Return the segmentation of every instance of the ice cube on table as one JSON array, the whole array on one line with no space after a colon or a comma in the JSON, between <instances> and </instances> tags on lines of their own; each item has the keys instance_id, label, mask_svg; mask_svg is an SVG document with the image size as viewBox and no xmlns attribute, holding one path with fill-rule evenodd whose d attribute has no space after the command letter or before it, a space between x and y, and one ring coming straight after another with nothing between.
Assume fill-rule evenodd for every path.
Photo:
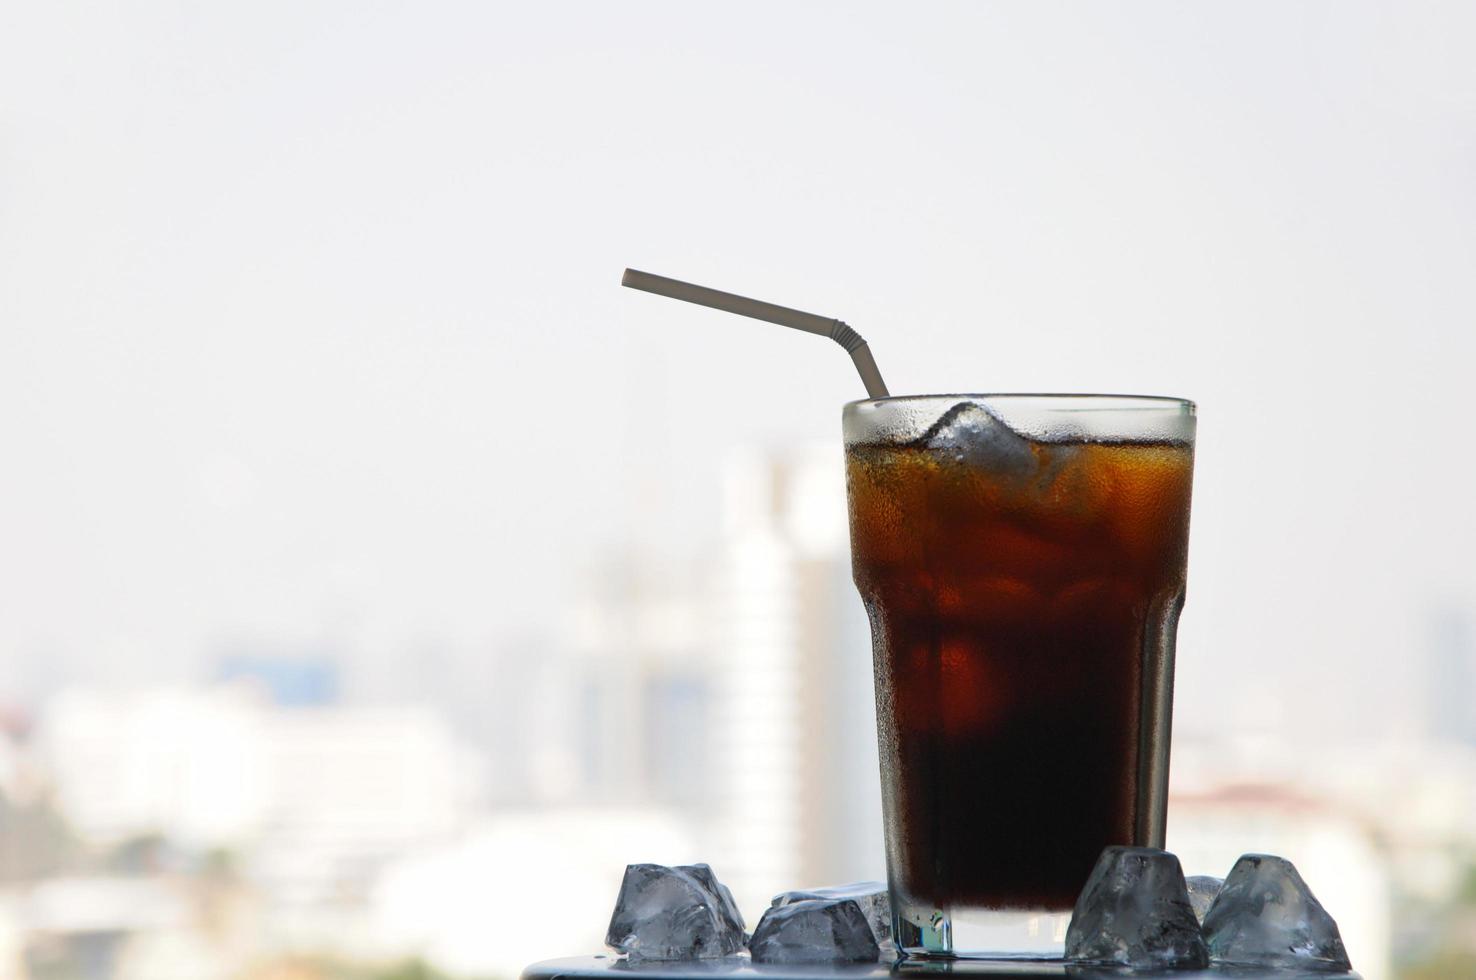
<instances>
[{"instance_id":1,"label":"ice cube on table","mask_svg":"<svg viewBox=\"0 0 1476 980\"><path fill-rule=\"evenodd\" d=\"M1281 857L1249 853L1238 859L1205 917L1202 928L1213 960L1224 963L1348 971L1351 966L1336 923L1320 904L1291 862Z\"/></svg>"},{"instance_id":2,"label":"ice cube on table","mask_svg":"<svg viewBox=\"0 0 1476 980\"><path fill-rule=\"evenodd\" d=\"M1148 848L1113 846L1104 849L1078 898L1066 936L1065 958L1079 963L1104 964L1143 969L1202 968L1208 965L1208 952L1191 905L1178 858L1169 852Z\"/></svg>"},{"instance_id":3,"label":"ice cube on table","mask_svg":"<svg viewBox=\"0 0 1476 980\"><path fill-rule=\"evenodd\" d=\"M877 881L862 881L847 884L804 890L788 891L775 896L772 902L773 907L781 907L798 901L820 899L855 899L871 927L879 945L891 940L891 911L887 883Z\"/></svg>"},{"instance_id":4,"label":"ice cube on table","mask_svg":"<svg viewBox=\"0 0 1476 980\"><path fill-rule=\"evenodd\" d=\"M740 917L730 895L707 866L668 867L655 864L628 864L605 939L609 946L636 959L663 960L706 959L733 955L742 948L745 938Z\"/></svg>"},{"instance_id":5,"label":"ice cube on table","mask_svg":"<svg viewBox=\"0 0 1476 980\"><path fill-rule=\"evenodd\" d=\"M741 937L740 945L745 944L748 936L744 931L744 920L728 887L719 882L710 866L705 863L688 866L677 866L676 870L685 872L695 878L714 896L718 899L719 912L727 929L734 931Z\"/></svg>"},{"instance_id":6,"label":"ice cube on table","mask_svg":"<svg viewBox=\"0 0 1476 980\"><path fill-rule=\"evenodd\" d=\"M1186 877L1186 886L1190 902L1197 919L1202 923L1207 912L1216 897L1223 886L1223 879L1211 876L1200 876Z\"/></svg>"},{"instance_id":7,"label":"ice cube on table","mask_svg":"<svg viewBox=\"0 0 1476 980\"><path fill-rule=\"evenodd\" d=\"M769 908L756 926L748 947L755 963L845 963L874 962L879 958L880 949L872 928L856 900L848 898L801 899Z\"/></svg>"}]
</instances>

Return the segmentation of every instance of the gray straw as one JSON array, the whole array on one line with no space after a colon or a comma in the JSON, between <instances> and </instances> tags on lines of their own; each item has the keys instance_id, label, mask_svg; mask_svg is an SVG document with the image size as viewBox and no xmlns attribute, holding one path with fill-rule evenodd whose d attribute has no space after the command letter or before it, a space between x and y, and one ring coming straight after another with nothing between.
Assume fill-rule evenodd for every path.
<instances>
[{"instance_id":1,"label":"gray straw","mask_svg":"<svg viewBox=\"0 0 1476 980\"><path fill-rule=\"evenodd\" d=\"M858 333L841 321L661 276L626 268L621 285L761 320L828 337L840 344L850 355L871 399L888 397L888 392L867 344Z\"/></svg>"}]
</instances>

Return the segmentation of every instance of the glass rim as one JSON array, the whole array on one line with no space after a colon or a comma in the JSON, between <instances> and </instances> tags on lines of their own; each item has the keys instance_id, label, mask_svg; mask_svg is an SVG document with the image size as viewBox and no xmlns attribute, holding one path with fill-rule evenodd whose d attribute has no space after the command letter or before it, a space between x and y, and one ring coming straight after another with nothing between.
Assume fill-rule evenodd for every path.
<instances>
[{"instance_id":1,"label":"glass rim","mask_svg":"<svg viewBox=\"0 0 1476 980\"><path fill-rule=\"evenodd\" d=\"M940 392L936 393L909 395L893 395L877 399L867 398L846 402L843 407L849 409L870 405L881 406L896 404L920 403L935 400L1034 401L1053 403L1061 410L1076 411L1160 411L1176 407L1180 414L1194 416L1197 412L1196 403L1190 399L1174 396L1108 393L1012 392L977 393Z\"/></svg>"}]
</instances>

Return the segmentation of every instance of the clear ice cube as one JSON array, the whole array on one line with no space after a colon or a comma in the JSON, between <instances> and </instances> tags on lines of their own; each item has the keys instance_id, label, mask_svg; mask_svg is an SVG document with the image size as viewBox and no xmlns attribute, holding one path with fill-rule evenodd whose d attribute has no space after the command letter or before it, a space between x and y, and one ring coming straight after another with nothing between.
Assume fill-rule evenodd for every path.
<instances>
[{"instance_id":1,"label":"clear ice cube","mask_svg":"<svg viewBox=\"0 0 1476 980\"><path fill-rule=\"evenodd\" d=\"M1189 899L1178 857L1167 852L1148 848L1114 846L1104 849L1076 903L1066 937L1065 957L1074 962L1122 966L1138 969L1202 968L1208 965L1208 953Z\"/></svg>"},{"instance_id":2,"label":"clear ice cube","mask_svg":"<svg viewBox=\"0 0 1476 980\"><path fill-rule=\"evenodd\" d=\"M1291 862L1273 855L1246 854L1237 861L1205 917L1203 927L1211 957L1217 962L1346 971L1352 969L1335 921L1319 903Z\"/></svg>"},{"instance_id":3,"label":"clear ice cube","mask_svg":"<svg viewBox=\"0 0 1476 980\"><path fill-rule=\"evenodd\" d=\"M930 449L948 453L957 462L984 467L997 474L1030 475L1037 465L1031 441L1017 433L984 406L974 402L960 402L949 409L924 433L918 442Z\"/></svg>"},{"instance_id":4,"label":"clear ice cube","mask_svg":"<svg viewBox=\"0 0 1476 980\"><path fill-rule=\"evenodd\" d=\"M733 955L741 949L745 940L741 919L730 895L706 865L669 867L653 864L628 864L605 939L609 946L636 959L663 960L706 959Z\"/></svg>"},{"instance_id":5,"label":"clear ice cube","mask_svg":"<svg viewBox=\"0 0 1476 980\"><path fill-rule=\"evenodd\" d=\"M871 927L878 943L883 944L891 939L891 911L887 883L878 881L863 881L841 885L805 890L788 891L775 896L772 902L773 907L781 907L798 901L820 899L851 899L857 902Z\"/></svg>"},{"instance_id":6,"label":"clear ice cube","mask_svg":"<svg viewBox=\"0 0 1476 980\"><path fill-rule=\"evenodd\" d=\"M1190 876L1185 879L1189 899L1197 919L1203 924L1205 915L1223 886L1223 879L1211 876Z\"/></svg>"},{"instance_id":7,"label":"clear ice cube","mask_svg":"<svg viewBox=\"0 0 1476 980\"><path fill-rule=\"evenodd\" d=\"M734 931L742 938L740 945L746 944L747 935L744 931L745 923L729 888L718 881L710 866L705 863L688 866L677 866L676 870L685 872L695 878L714 896L718 899L718 910L726 929Z\"/></svg>"},{"instance_id":8,"label":"clear ice cube","mask_svg":"<svg viewBox=\"0 0 1476 980\"><path fill-rule=\"evenodd\" d=\"M856 900L848 898L823 898L798 900L768 908L757 925L748 946L755 963L812 963L875 962L880 957L880 949L872 928Z\"/></svg>"}]
</instances>

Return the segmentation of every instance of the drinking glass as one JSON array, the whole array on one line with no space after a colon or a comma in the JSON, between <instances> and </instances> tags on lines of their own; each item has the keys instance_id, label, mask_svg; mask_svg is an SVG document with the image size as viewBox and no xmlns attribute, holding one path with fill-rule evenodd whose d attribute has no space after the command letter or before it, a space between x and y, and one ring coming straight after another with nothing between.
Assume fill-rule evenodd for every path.
<instances>
[{"instance_id":1,"label":"drinking glass","mask_svg":"<svg viewBox=\"0 0 1476 980\"><path fill-rule=\"evenodd\" d=\"M1192 402L1142 395L915 395L859 401L843 409L854 578L871 624L889 882L898 950L911 957L1058 957L1071 908L1101 849L1111 843L1163 847L1176 627L1184 599L1195 426Z\"/></svg>"}]
</instances>

